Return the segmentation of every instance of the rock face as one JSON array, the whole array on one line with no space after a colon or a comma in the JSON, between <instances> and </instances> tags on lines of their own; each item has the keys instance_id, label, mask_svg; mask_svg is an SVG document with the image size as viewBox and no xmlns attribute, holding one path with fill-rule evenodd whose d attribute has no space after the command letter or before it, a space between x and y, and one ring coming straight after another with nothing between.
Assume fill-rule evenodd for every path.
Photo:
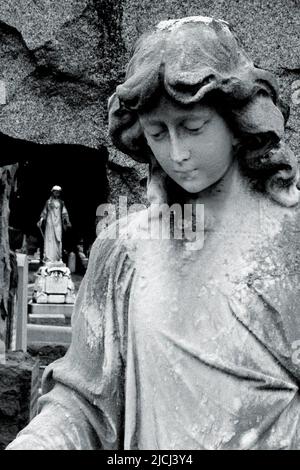
<instances>
[{"instance_id":1,"label":"rock face","mask_svg":"<svg viewBox=\"0 0 300 470\"><path fill-rule=\"evenodd\" d=\"M96 148L107 139L105 130L107 97L114 88L116 82L120 79L122 67L121 61L124 51L119 27L122 8L122 4L116 0L110 1L69 0L62 2L56 0L36 2L32 0L21 2L11 0L0 6L1 64L1 74L7 88L7 104L3 107L0 117L0 130L12 136L41 143L67 143L80 144Z\"/></svg>"},{"instance_id":2,"label":"rock face","mask_svg":"<svg viewBox=\"0 0 300 470\"><path fill-rule=\"evenodd\" d=\"M15 352L7 355L5 364L0 364L0 419L1 423L0 436L0 449L4 449L15 437L18 432L26 425L36 412L36 401L38 394L39 375L38 362L27 354L20 352Z\"/></svg>"}]
</instances>

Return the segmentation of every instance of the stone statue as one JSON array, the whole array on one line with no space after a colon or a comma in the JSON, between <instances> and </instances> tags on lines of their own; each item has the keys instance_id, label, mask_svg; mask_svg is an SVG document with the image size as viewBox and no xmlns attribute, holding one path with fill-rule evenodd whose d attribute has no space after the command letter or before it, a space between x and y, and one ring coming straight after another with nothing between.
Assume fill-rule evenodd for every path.
<instances>
[{"instance_id":1,"label":"stone statue","mask_svg":"<svg viewBox=\"0 0 300 470\"><path fill-rule=\"evenodd\" d=\"M40 413L19 435L9 449L295 449L300 448L299 357L300 321L299 310L299 209L298 170L296 158L284 142L284 129L287 113L278 96L278 87L272 74L254 66L224 21L203 17L191 17L161 22L152 32L140 37L128 67L126 78L109 101L109 123L112 140L119 149L135 159L150 163L148 194L151 204L200 205L204 205L204 243L201 249L188 249L185 238L160 240L143 237L149 220L150 208L117 221L118 237L114 225L109 225L93 245L87 273L81 286L74 311L72 344L65 357L49 366L43 378L44 395L40 400ZM150 223L157 224L161 216L158 209Z\"/></svg>"},{"instance_id":2,"label":"stone statue","mask_svg":"<svg viewBox=\"0 0 300 470\"><path fill-rule=\"evenodd\" d=\"M48 199L42 212L37 226L41 229L43 222L45 223L44 242L44 262L59 262L62 258L62 241L63 229L71 227L68 212L63 201L60 197L62 191L61 187L56 185L52 189L50 198Z\"/></svg>"}]
</instances>

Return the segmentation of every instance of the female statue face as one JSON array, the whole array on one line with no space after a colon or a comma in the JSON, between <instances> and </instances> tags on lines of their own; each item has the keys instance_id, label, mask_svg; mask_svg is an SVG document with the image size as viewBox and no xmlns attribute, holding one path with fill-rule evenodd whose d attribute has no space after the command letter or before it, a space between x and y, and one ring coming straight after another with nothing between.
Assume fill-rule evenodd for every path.
<instances>
[{"instance_id":1,"label":"female statue face","mask_svg":"<svg viewBox=\"0 0 300 470\"><path fill-rule=\"evenodd\" d=\"M139 120L149 146L158 162L167 174L179 185L190 193L196 193L204 190L223 177L233 162L233 146L236 140L224 119L218 113L214 108L205 104L197 103L186 106L182 106L163 96L157 105L149 111L139 114Z\"/></svg>"},{"instance_id":2,"label":"female statue face","mask_svg":"<svg viewBox=\"0 0 300 470\"><path fill-rule=\"evenodd\" d=\"M53 197L56 199L60 197L61 192L57 190L53 190L52 193Z\"/></svg>"}]
</instances>

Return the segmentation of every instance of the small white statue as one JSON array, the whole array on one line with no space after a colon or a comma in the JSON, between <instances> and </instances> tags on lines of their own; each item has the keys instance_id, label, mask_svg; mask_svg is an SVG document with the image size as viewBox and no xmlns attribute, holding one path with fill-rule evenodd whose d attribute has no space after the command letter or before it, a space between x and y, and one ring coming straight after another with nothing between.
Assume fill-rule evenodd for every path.
<instances>
[{"instance_id":1,"label":"small white statue","mask_svg":"<svg viewBox=\"0 0 300 470\"><path fill-rule=\"evenodd\" d=\"M37 225L42 230L43 223L45 223L45 231L43 235L44 239L44 262L52 261L51 262L61 261L62 257L62 241L63 229L72 228L69 219L69 215L64 203L64 201L60 198L62 189L60 186L53 186L50 197L47 201L41 214L40 219Z\"/></svg>"}]
</instances>

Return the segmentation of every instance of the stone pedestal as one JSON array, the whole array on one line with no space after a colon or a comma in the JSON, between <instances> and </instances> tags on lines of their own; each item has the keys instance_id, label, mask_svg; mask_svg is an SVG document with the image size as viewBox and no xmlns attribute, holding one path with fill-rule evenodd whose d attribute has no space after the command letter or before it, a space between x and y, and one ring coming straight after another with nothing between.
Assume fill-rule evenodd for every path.
<instances>
[{"instance_id":1,"label":"stone pedestal","mask_svg":"<svg viewBox=\"0 0 300 470\"><path fill-rule=\"evenodd\" d=\"M39 362L28 354L19 351L9 352L5 355L5 360L0 363L0 449L4 449L29 422L37 414L37 404L39 381Z\"/></svg>"},{"instance_id":2,"label":"stone pedestal","mask_svg":"<svg viewBox=\"0 0 300 470\"><path fill-rule=\"evenodd\" d=\"M72 304L41 304L33 303L31 300L28 304L28 310L29 314L37 314L45 316L50 315L60 314L67 318L71 318L74 307L74 305Z\"/></svg>"},{"instance_id":3,"label":"stone pedestal","mask_svg":"<svg viewBox=\"0 0 300 470\"><path fill-rule=\"evenodd\" d=\"M71 344L72 330L71 326L56 326L50 325L32 324L28 324L27 333L28 331L28 344L30 345L38 343L41 344L48 345L52 343L57 344L62 344L67 345Z\"/></svg>"},{"instance_id":4,"label":"stone pedestal","mask_svg":"<svg viewBox=\"0 0 300 470\"><path fill-rule=\"evenodd\" d=\"M75 300L75 289L71 277L70 269L62 262L51 263L49 262L39 269L37 273L36 278L33 296L33 301L38 304L74 304Z\"/></svg>"},{"instance_id":5,"label":"stone pedestal","mask_svg":"<svg viewBox=\"0 0 300 470\"><path fill-rule=\"evenodd\" d=\"M31 300L28 304L28 310L29 314L28 317L29 323L34 324L55 325L60 326L71 325L71 318L74 306L75 305L69 304L43 304L33 303Z\"/></svg>"}]
</instances>

